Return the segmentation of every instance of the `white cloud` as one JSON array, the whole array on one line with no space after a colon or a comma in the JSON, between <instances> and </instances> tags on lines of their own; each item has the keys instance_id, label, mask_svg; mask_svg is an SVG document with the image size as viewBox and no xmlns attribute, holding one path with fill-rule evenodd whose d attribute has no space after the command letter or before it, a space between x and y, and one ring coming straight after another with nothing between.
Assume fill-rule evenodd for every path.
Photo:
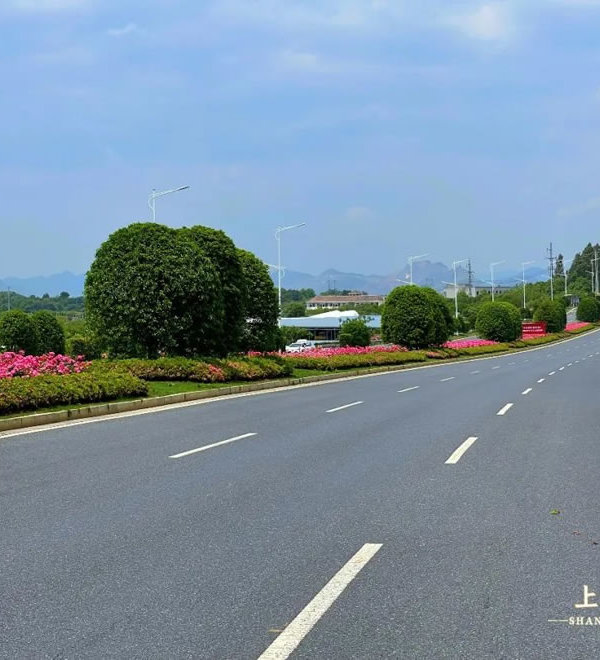
<instances>
[{"instance_id":1,"label":"white cloud","mask_svg":"<svg viewBox=\"0 0 600 660\"><path fill-rule=\"evenodd\" d=\"M112 28L107 30L107 35L114 37L122 37L134 33L139 32L140 30L137 24L131 22L126 25L122 27L118 28Z\"/></svg>"},{"instance_id":2,"label":"white cloud","mask_svg":"<svg viewBox=\"0 0 600 660\"><path fill-rule=\"evenodd\" d=\"M76 10L85 8L90 5L90 0L8 0L8 8L31 13L47 13L71 10Z\"/></svg>"},{"instance_id":3,"label":"white cloud","mask_svg":"<svg viewBox=\"0 0 600 660\"><path fill-rule=\"evenodd\" d=\"M457 29L469 38L485 41L503 41L511 37L514 31L514 27L510 18L506 5L495 2L493 3L487 3L482 5L474 11L464 14L450 16L445 22L449 25Z\"/></svg>"}]
</instances>

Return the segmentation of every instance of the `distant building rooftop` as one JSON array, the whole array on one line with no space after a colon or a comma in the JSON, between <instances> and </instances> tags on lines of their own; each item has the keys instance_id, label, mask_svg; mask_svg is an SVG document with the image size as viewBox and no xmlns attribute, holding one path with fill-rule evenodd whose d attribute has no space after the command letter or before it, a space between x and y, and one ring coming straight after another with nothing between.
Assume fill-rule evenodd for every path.
<instances>
[{"instance_id":1,"label":"distant building rooftop","mask_svg":"<svg viewBox=\"0 0 600 660\"><path fill-rule=\"evenodd\" d=\"M357 293L353 293L348 295L332 295L316 296L306 301L306 309L329 308L337 308L343 305L352 304L364 304L368 303L382 305L385 300L385 296L381 295L368 295Z\"/></svg>"}]
</instances>

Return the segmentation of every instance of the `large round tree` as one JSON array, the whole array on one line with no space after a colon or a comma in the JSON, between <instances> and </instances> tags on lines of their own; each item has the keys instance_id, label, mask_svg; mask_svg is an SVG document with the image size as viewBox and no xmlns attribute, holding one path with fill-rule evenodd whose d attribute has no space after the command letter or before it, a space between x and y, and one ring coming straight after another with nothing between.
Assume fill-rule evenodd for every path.
<instances>
[{"instance_id":1,"label":"large round tree","mask_svg":"<svg viewBox=\"0 0 600 660\"><path fill-rule=\"evenodd\" d=\"M267 266L252 253L238 248L238 254L241 260L246 288L246 303L244 309L245 328L242 338L242 350L270 351L278 349L279 340L278 319L278 305L277 294Z\"/></svg>"},{"instance_id":2,"label":"large round tree","mask_svg":"<svg viewBox=\"0 0 600 660\"><path fill-rule=\"evenodd\" d=\"M218 351L223 355L239 350L242 333L244 328L244 303L246 295L246 289L242 266L238 252L232 240L222 231L204 226L199 225L184 229L179 230L185 235L192 239L210 259L218 275L223 298L224 313L222 329L216 338Z\"/></svg>"},{"instance_id":3,"label":"large round tree","mask_svg":"<svg viewBox=\"0 0 600 660\"><path fill-rule=\"evenodd\" d=\"M222 299L220 293L218 276L210 260L189 237L173 229L154 223L136 223L115 232L102 244L86 277L85 287L86 313L90 328L112 355L150 357L165 354L215 353L217 349L215 338L222 327Z\"/></svg>"},{"instance_id":4,"label":"large round tree","mask_svg":"<svg viewBox=\"0 0 600 660\"><path fill-rule=\"evenodd\" d=\"M387 297L383 308L382 319L382 333L384 341L401 345L411 349L420 349L428 347L436 343L440 336L438 322L442 318L441 311L433 304L431 293L421 287L412 285L398 287L391 291Z\"/></svg>"}]
</instances>

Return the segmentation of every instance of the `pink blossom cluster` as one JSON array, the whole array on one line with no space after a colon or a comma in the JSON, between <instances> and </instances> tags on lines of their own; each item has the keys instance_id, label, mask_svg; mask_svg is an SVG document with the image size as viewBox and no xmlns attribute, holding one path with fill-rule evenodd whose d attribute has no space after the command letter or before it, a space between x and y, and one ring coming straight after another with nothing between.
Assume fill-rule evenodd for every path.
<instances>
[{"instance_id":1,"label":"pink blossom cluster","mask_svg":"<svg viewBox=\"0 0 600 660\"><path fill-rule=\"evenodd\" d=\"M330 357L342 355L358 355L376 353L406 352L407 348L396 345L383 345L379 346L357 347L345 347L317 348L296 353L292 353L284 354L284 357L315 357L319 358L326 357Z\"/></svg>"},{"instance_id":2,"label":"pink blossom cluster","mask_svg":"<svg viewBox=\"0 0 600 660\"><path fill-rule=\"evenodd\" d=\"M11 352L0 353L0 378L27 377L33 377L45 374L57 374L61 375L73 373L79 373L83 371L88 367L90 363L85 361L83 356L79 356L75 359L67 356L51 352L40 356L25 355L23 351L17 353Z\"/></svg>"},{"instance_id":3,"label":"pink blossom cluster","mask_svg":"<svg viewBox=\"0 0 600 660\"><path fill-rule=\"evenodd\" d=\"M568 331L572 331L577 330L581 328L587 327L591 324L587 322L571 322L566 325L566 330Z\"/></svg>"},{"instance_id":4,"label":"pink blossom cluster","mask_svg":"<svg viewBox=\"0 0 600 660\"><path fill-rule=\"evenodd\" d=\"M444 345L445 348L458 349L478 347L480 346L495 345L497 342L489 340L477 339L470 339L466 340L455 340L446 342Z\"/></svg>"}]
</instances>

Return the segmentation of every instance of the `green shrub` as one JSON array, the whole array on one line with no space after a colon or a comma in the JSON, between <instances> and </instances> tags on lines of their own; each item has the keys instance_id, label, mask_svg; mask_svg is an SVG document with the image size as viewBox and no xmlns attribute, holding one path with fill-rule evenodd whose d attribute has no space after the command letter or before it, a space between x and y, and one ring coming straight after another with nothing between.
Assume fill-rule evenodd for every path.
<instances>
[{"instance_id":1,"label":"green shrub","mask_svg":"<svg viewBox=\"0 0 600 660\"><path fill-rule=\"evenodd\" d=\"M596 299L590 295L586 297L582 298L577 308L576 317L578 321L593 322L598 322L600 319L600 306Z\"/></svg>"},{"instance_id":2,"label":"green shrub","mask_svg":"<svg viewBox=\"0 0 600 660\"><path fill-rule=\"evenodd\" d=\"M339 338L340 346L366 347L370 345L371 341L371 332L365 321L361 319L352 319L343 323L340 329Z\"/></svg>"},{"instance_id":3,"label":"green shrub","mask_svg":"<svg viewBox=\"0 0 600 660\"><path fill-rule=\"evenodd\" d=\"M439 331L437 324L439 317L439 312L433 307L431 295L424 288L411 285L396 288L389 294L383 307L382 318L382 333L384 341L404 346L410 349L423 349L435 344Z\"/></svg>"},{"instance_id":4,"label":"green shrub","mask_svg":"<svg viewBox=\"0 0 600 660\"><path fill-rule=\"evenodd\" d=\"M143 359L132 359L109 362L102 362L94 363L93 369L101 370L126 371L145 381L187 381L207 383L252 380L260 380L285 377L292 375L293 367L284 360L267 357L242 357L207 360L201 360L179 357L159 358L155 360Z\"/></svg>"},{"instance_id":5,"label":"green shrub","mask_svg":"<svg viewBox=\"0 0 600 660\"><path fill-rule=\"evenodd\" d=\"M75 357L82 355L87 359L99 359L101 352L97 341L90 337L80 336L76 335L68 338L66 342L66 351L68 355Z\"/></svg>"},{"instance_id":6,"label":"green shrub","mask_svg":"<svg viewBox=\"0 0 600 660\"><path fill-rule=\"evenodd\" d=\"M106 372L91 371L76 374L35 376L31 378L8 378L0 379L0 414L7 414L46 407L106 401L135 396L146 396L148 391L147 384L129 373L123 372Z\"/></svg>"},{"instance_id":7,"label":"green shrub","mask_svg":"<svg viewBox=\"0 0 600 660\"><path fill-rule=\"evenodd\" d=\"M440 295L437 291L429 287L423 287L423 290L429 298L434 313L435 325L433 345L440 345L444 344L455 329L455 319L449 308L445 298Z\"/></svg>"},{"instance_id":8,"label":"green shrub","mask_svg":"<svg viewBox=\"0 0 600 660\"><path fill-rule=\"evenodd\" d=\"M65 351L65 333L63 328L57 319L51 312L42 310L36 312L32 315L32 319L37 331L38 339L37 351L41 354L52 352L62 355Z\"/></svg>"},{"instance_id":9,"label":"green shrub","mask_svg":"<svg viewBox=\"0 0 600 660\"><path fill-rule=\"evenodd\" d=\"M543 299L537 306L534 313L534 321L546 322L548 333L553 333L563 331L566 325L566 311L562 302L558 300Z\"/></svg>"},{"instance_id":10,"label":"green shrub","mask_svg":"<svg viewBox=\"0 0 600 660\"><path fill-rule=\"evenodd\" d=\"M0 345L4 346L5 350L17 352L23 350L26 354L33 355L38 354L38 335L36 326L32 318L32 316L20 310L11 310L0 315Z\"/></svg>"},{"instance_id":11,"label":"green shrub","mask_svg":"<svg viewBox=\"0 0 600 660\"><path fill-rule=\"evenodd\" d=\"M501 342L507 342L516 340L521 334L521 323L520 312L515 306L510 303L502 302L488 302L481 305L477 317L476 326L476 330L481 338Z\"/></svg>"}]
</instances>

